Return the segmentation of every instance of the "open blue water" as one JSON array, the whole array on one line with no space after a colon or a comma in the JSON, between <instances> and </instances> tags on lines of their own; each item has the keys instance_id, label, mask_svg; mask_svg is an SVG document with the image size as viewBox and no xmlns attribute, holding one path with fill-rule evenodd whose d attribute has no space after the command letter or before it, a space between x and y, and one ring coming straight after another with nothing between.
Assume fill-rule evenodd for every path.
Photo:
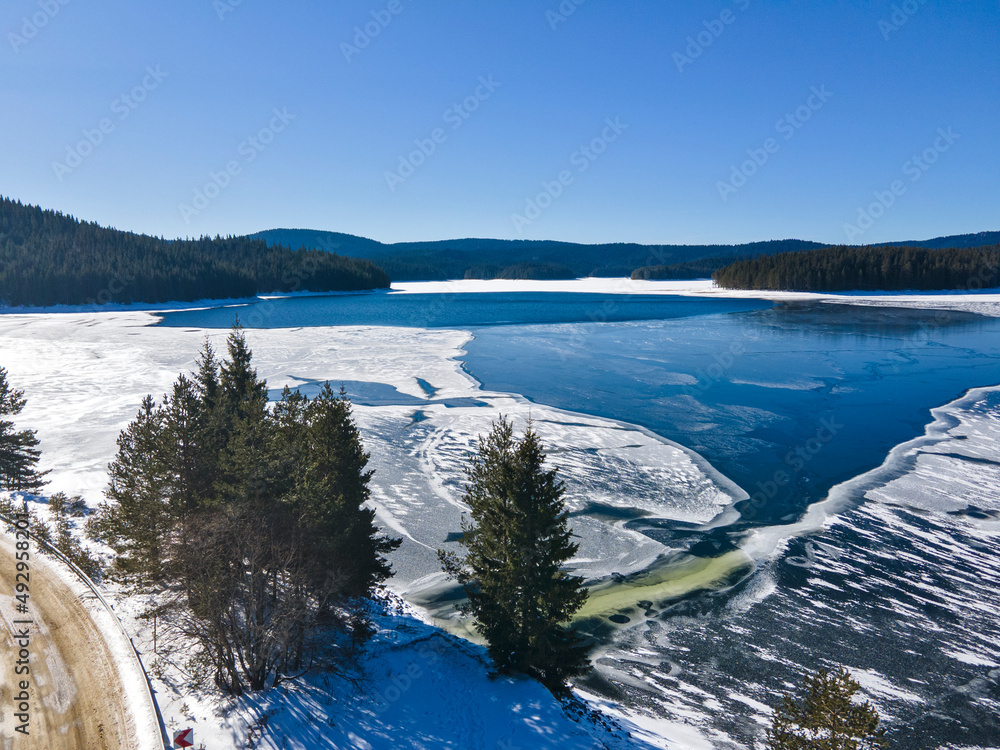
<instances>
[{"instance_id":1,"label":"open blue water","mask_svg":"<svg viewBox=\"0 0 1000 750\"><path fill-rule=\"evenodd\" d=\"M699 453L754 497L746 522L772 524L795 520L809 503L822 497L831 486L880 465L892 447L923 433L931 408L953 401L970 387L1000 384L1000 321L969 314L813 303L665 321L478 329L468 348L467 368L487 389L517 392L542 403L640 424ZM660 539L674 524L665 524L660 533L642 528Z\"/></svg>"},{"instance_id":2,"label":"open blue water","mask_svg":"<svg viewBox=\"0 0 1000 750\"><path fill-rule=\"evenodd\" d=\"M373 292L365 293L267 299L250 304L186 310L165 314L161 326L229 328L237 317L245 328L275 328L340 325L363 325L469 329L486 326L653 320L676 318L767 308L771 304L756 300L706 299L652 295L619 295L547 292L415 294Z\"/></svg>"}]
</instances>

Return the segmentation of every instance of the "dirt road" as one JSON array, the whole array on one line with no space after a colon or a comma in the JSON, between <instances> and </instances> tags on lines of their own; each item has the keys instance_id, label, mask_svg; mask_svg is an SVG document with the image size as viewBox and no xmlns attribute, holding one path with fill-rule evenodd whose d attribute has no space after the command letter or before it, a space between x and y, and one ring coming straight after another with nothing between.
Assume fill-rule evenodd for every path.
<instances>
[{"instance_id":1,"label":"dirt road","mask_svg":"<svg viewBox=\"0 0 1000 750\"><path fill-rule=\"evenodd\" d=\"M0 529L0 749L5 750L133 750L137 747L133 724L123 704L123 687L108 647L79 597L53 572L54 563L41 557L31 541L29 612L17 613L18 602L13 598L16 572L14 537L3 525ZM28 735L15 731L24 721L17 718L21 680L28 680ZM15 670L25 642L29 655L30 675L18 675ZM23 635L25 625L14 622L26 618L32 620L27 641Z\"/></svg>"}]
</instances>

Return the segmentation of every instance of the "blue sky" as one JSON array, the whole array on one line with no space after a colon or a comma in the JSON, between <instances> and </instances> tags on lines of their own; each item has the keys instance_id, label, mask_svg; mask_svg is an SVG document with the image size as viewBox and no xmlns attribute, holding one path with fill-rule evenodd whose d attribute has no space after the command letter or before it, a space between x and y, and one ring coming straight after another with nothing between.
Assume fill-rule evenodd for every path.
<instances>
[{"instance_id":1,"label":"blue sky","mask_svg":"<svg viewBox=\"0 0 1000 750\"><path fill-rule=\"evenodd\" d=\"M176 0L158 4L72 0L5 0L0 18L0 193L119 228L171 237L250 232L275 227L330 229L391 241L484 237L663 243L729 243L794 237L834 243L864 243L1000 229L1000 2L794 2L782 0L562 0L348 0L276 3L259 0Z\"/></svg>"}]
</instances>

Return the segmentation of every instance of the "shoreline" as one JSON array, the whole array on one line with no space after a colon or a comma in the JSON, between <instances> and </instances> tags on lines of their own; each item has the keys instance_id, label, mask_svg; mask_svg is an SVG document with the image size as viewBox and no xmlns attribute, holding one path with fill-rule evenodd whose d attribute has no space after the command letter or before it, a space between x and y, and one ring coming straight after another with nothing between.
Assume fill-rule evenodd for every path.
<instances>
[{"instance_id":1,"label":"shoreline","mask_svg":"<svg viewBox=\"0 0 1000 750\"><path fill-rule=\"evenodd\" d=\"M249 306L258 301L291 298L394 294L460 294L530 292L553 292L619 295L649 295L766 300L778 302L800 301L838 302L847 304L927 307L931 309L940 306L976 304L993 311L982 313L1000 317L1000 288L979 290L812 292L718 289L710 279L645 281L619 277L585 277L571 280L465 280L395 282L387 289L317 292L307 291L263 293L249 297L182 301L122 303L12 307L0 306L0 316L47 314L136 312L170 312L232 306Z\"/></svg>"}]
</instances>

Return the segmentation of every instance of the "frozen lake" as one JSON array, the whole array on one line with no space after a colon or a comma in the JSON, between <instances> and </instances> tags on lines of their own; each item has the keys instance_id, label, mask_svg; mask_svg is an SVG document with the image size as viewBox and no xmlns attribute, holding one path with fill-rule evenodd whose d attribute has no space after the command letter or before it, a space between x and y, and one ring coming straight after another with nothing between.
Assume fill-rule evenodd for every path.
<instances>
[{"instance_id":1,"label":"frozen lake","mask_svg":"<svg viewBox=\"0 0 1000 750\"><path fill-rule=\"evenodd\" d=\"M347 386L374 467L373 496L380 522L405 540L393 559L396 587L446 617L434 550L453 543L460 520L464 462L497 413L508 413L520 428L529 414L566 479L573 526L582 543L574 568L595 582L587 623L604 638L590 689L698 731L712 747L751 747L766 719L766 705L805 669L843 663L856 673L898 734L894 748L991 747L1000 743L1000 617L994 593L1000 587L999 398L995 389L967 390L1000 383L1000 319L963 312L888 305L882 307L808 302L511 290L506 293L344 295L273 300L170 313L115 311L0 316L0 345L12 381L28 391L24 422L38 428L53 491L81 492L92 505L100 499L118 431L133 417L143 394L162 394L180 371L190 370L206 334L220 347L237 312L245 326L259 372L276 391L286 384L311 394L324 379Z\"/></svg>"}]
</instances>

